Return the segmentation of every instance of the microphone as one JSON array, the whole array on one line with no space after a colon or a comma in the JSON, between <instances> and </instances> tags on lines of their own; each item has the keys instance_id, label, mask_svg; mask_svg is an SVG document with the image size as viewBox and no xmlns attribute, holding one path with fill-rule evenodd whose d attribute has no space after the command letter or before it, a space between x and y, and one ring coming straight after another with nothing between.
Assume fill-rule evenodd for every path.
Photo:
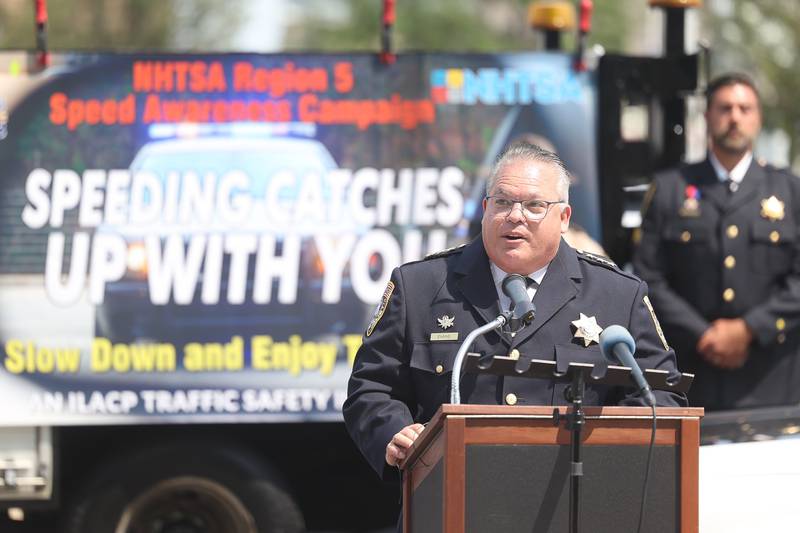
<instances>
[{"instance_id":1,"label":"microphone","mask_svg":"<svg viewBox=\"0 0 800 533\"><path fill-rule=\"evenodd\" d=\"M639 388L639 392L645 399L649 406L655 406L655 398L649 385L645 379L641 370L633 355L635 351L635 342L631 335L624 327L617 325L610 325L600 335L600 345L603 355L610 361L617 361L623 365L631 369L631 375L635 383Z\"/></svg>"},{"instance_id":2,"label":"microphone","mask_svg":"<svg viewBox=\"0 0 800 533\"><path fill-rule=\"evenodd\" d=\"M533 320L535 312L535 307L530 297L527 292L527 285L524 277L518 274L509 274L502 282L501 287L505 295L509 297L512 302L513 318L522 321L524 325L530 324Z\"/></svg>"}]
</instances>

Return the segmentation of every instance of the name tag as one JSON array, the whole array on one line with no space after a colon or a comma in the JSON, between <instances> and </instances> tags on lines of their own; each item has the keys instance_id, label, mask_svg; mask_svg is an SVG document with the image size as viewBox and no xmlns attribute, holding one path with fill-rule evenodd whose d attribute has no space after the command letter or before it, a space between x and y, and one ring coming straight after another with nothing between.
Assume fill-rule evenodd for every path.
<instances>
[{"instance_id":1,"label":"name tag","mask_svg":"<svg viewBox=\"0 0 800 533\"><path fill-rule=\"evenodd\" d=\"M445 333L439 332L441 333L430 333L430 341L457 341L460 333L456 332Z\"/></svg>"}]
</instances>

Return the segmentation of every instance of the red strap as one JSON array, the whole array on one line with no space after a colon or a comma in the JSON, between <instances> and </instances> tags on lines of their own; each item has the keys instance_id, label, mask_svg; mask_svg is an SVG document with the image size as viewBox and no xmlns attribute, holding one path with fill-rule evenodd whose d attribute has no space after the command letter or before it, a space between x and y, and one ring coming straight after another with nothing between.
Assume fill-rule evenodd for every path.
<instances>
[{"instance_id":1,"label":"red strap","mask_svg":"<svg viewBox=\"0 0 800 533\"><path fill-rule=\"evenodd\" d=\"M37 24L41 25L46 24L48 17L46 0L35 0L35 19Z\"/></svg>"},{"instance_id":2,"label":"red strap","mask_svg":"<svg viewBox=\"0 0 800 533\"><path fill-rule=\"evenodd\" d=\"M581 0L580 7L580 21L579 28L582 33L589 33L591 26L591 19L593 7L593 3L592 0Z\"/></svg>"},{"instance_id":3,"label":"red strap","mask_svg":"<svg viewBox=\"0 0 800 533\"><path fill-rule=\"evenodd\" d=\"M395 11L395 0L383 0L383 9L381 33L381 51L379 54L379 58L382 64L389 65L394 64L396 60L396 56L392 51L392 36L391 38L392 28L396 20Z\"/></svg>"},{"instance_id":4,"label":"red strap","mask_svg":"<svg viewBox=\"0 0 800 533\"><path fill-rule=\"evenodd\" d=\"M395 10L395 0L383 0L383 11L382 22L384 26L389 26L394 25L396 19Z\"/></svg>"}]
</instances>

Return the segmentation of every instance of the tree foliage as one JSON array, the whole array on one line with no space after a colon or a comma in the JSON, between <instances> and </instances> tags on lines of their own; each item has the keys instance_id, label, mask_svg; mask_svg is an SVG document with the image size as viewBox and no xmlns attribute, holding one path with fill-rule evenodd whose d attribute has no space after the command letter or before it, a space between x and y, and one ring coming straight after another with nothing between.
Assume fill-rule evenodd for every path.
<instances>
[{"instance_id":1,"label":"tree foliage","mask_svg":"<svg viewBox=\"0 0 800 533\"><path fill-rule=\"evenodd\" d=\"M718 0L709 2L704 11L706 33L711 45L711 75L732 70L742 71L752 75L759 86L764 106L764 122L767 129L778 128L784 130L791 140L790 161L797 161L800 151L800 105L796 97L800 92L800 77L796 74L800 68L800 51L798 40L800 33L800 8L796 1L776 0Z\"/></svg>"},{"instance_id":2,"label":"tree foliage","mask_svg":"<svg viewBox=\"0 0 800 533\"><path fill-rule=\"evenodd\" d=\"M47 40L49 49L132 50L196 49L207 50L224 50L243 19L244 0L229 0L225 2L210 0L71 0L48 2ZM6 0L0 4L0 46L7 48L22 48L31 49L36 46L35 33L34 4L33 0Z\"/></svg>"},{"instance_id":3,"label":"tree foliage","mask_svg":"<svg viewBox=\"0 0 800 533\"><path fill-rule=\"evenodd\" d=\"M396 23L393 29L393 45L397 51L440 51L485 52L532 50L541 48L541 40L528 26L528 10L531 0L396 0ZM284 47L291 50L350 51L374 51L380 48L380 26L382 2L378 0L295 0L295 6L298 16L286 33ZM593 30L588 39L589 44L600 42L608 50L621 50L626 47L624 27L630 15L630 2L617 2L595 1ZM570 50L575 42L574 32L563 36L563 45Z\"/></svg>"}]
</instances>

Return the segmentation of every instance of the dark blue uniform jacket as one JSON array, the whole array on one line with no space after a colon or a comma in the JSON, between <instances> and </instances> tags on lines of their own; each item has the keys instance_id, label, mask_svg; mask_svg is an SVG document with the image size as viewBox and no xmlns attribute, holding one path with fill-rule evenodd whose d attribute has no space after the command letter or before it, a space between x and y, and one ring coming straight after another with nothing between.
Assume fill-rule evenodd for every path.
<instances>
[{"instance_id":1,"label":"dark blue uniform jacket","mask_svg":"<svg viewBox=\"0 0 800 533\"><path fill-rule=\"evenodd\" d=\"M800 318L800 179L788 173L753 161L737 191L731 194L726 184L720 182L710 162L706 160L662 173L653 181L650 203L643 206L642 237L634 258L635 272L649 284L653 304L669 341L676 351L682 372L697 373L689 394L690 404L715 409L796 403L800 402L800 359L798 355ZM697 341L710 324L716 318L743 318L754 334L749 357L742 369L724 370L708 364L695 351ZM686 199L691 195L697 197L696 202Z\"/></svg>"},{"instance_id":2,"label":"dark blue uniform jacket","mask_svg":"<svg viewBox=\"0 0 800 533\"><path fill-rule=\"evenodd\" d=\"M501 311L487 256L479 237L465 247L401 266L393 271L390 282L394 287L384 311L372 330L368 329L355 361L344 409L345 422L352 437L373 468L385 479L396 477L396 470L385 464L385 448L394 434L413 422L426 423L442 403L449 403L451 370L459 345L470 331L496 318ZM587 347L575 335L576 328L572 324L582 314L595 318L600 327L618 324L628 328L637 343L636 357L642 367L677 372L674 352L666 347L657 330L656 322L645 301L647 287L641 280L620 270L609 261L578 253L562 240L558 253L551 263L534 298L537 312L533 323L513 337L494 331L476 340L471 350L486 355L508 355L514 348L520 352L520 366L528 359L588 362L604 361L599 345L594 343ZM567 403L563 394L565 385L540 379L464 374L461 383L462 404L507 404L512 393L517 405L562 405ZM633 390L592 385L587 388L585 399L587 405L644 405ZM685 397L671 392L655 392L659 405L685 406ZM458 332L458 340L431 340L431 334ZM446 316L453 319L452 327L442 329L438 319Z\"/></svg>"}]
</instances>

